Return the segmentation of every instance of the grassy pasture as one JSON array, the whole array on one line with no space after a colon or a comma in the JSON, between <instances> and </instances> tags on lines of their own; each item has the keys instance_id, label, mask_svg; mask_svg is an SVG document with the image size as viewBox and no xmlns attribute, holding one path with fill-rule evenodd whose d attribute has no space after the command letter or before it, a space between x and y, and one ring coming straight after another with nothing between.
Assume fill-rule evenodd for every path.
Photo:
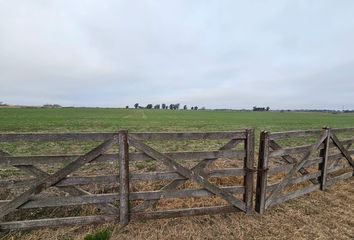
<instances>
[{"instance_id":1,"label":"grassy pasture","mask_svg":"<svg viewBox=\"0 0 354 240\"><path fill-rule=\"evenodd\" d=\"M49 229L44 229L27 232L15 232L4 235L0 235L0 239L83 239L88 233L93 234L101 230L112 232L112 239L260 239L352 239L354 235L354 221L352 217L354 213L354 179L350 179L338 185L334 185L324 192L313 192L310 197L305 197L294 200L271 209L264 216L256 215L232 214L161 220L131 223L127 228L121 230L113 225L60 228L55 230ZM67 108L63 109L0 109L0 133L33 132L109 132L127 129L134 132L155 131L229 131L250 128L256 128L256 139L260 130L277 131L318 129L324 126L336 128L354 127L354 114L304 113L213 111L182 111L160 110L110 109L83 108L77 109ZM90 149L92 145L58 144L4 144L0 144L0 148L15 154L76 153L81 153ZM169 147L171 151L185 150L186 147L197 149L203 147L203 150L215 149L217 144L212 142L202 146L186 144L182 142ZM154 171L157 167L151 163L135 166L137 170L144 169ZM20 171L0 171L0 177L6 177L10 174L21 174ZM99 171L99 165L86 171ZM181 204L185 204L182 199Z\"/></svg>"},{"instance_id":2,"label":"grassy pasture","mask_svg":"<svg viewBox=\"0 0 354 240\"><path fill-rule=\"evenodd\" d=\"M247 112L225 111L187 111L153 110L114 109L77 108L51 109L18 109L0 108L0 132L109 132L124 128L133 131L199 131L216 130L220 131L233 130L248 128L265 129L271 131L281 131L320 128L327 125L333 127L352 127L354 123L354 114L309 113L275 112Z\"/></svg>"}]
</instances>

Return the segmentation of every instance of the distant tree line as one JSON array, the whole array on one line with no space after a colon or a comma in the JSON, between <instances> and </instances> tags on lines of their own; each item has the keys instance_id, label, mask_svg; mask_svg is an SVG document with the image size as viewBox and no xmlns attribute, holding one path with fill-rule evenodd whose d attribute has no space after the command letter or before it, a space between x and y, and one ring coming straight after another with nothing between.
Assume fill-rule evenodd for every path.
<instances>
[{"instance_id":1,"label":"distant tree line","mask_svg":"<svg viewBox=\"0 0 354 240\"><path fill-rule=\"evenodd\" d=\"M179 109L187 110L189 109L187 105L184 105L182 109L180 103L174 104L168 104L170 105L163 103L161 105L159 104L154 105L152 104L147 104L146 106L142 106L138 103L135 103L134 106L135 109L154 109L171 110L181 110ZM194 106L190 107L190 110L196 110L200 109L201 110L205 110L205 107L200 108L197 106ZM129 107L130 106L126 106L127 110Z\"/></svg>"},{"instance_id":2,"label":"distant tree line","mask_svg":"<svg viewBox=\"0 0 354 240\"><path fill-rule=\"evenodd\" d=\"M43 108L62 108L62 106L58 104L46 104L41 107Z\"/></svg>"},{"instance_id":3,"label":"distant tree line","mask_svg":"<svg viewBox=\"0 0 354 240\"><path fill-rule=\"evenodd\" d=\"M269 111L270 109L270 107L260 107L254 106L253 109L253 111Z\"/></svg>"}]
</instances>

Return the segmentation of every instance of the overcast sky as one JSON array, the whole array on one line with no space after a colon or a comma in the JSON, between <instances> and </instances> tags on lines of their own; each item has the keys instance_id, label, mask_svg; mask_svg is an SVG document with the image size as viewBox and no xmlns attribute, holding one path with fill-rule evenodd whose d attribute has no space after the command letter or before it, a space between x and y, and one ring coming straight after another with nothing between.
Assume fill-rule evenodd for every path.
<instances>
[{"instance_id":1,"label":"overcast sky","mask_svg":"<svg viewBox=\"0 0 354 240\"><path fill-rule=\"evenodd\" d=\"M177 103L204 106L210 108L250 108L255 105L269 106L273 109L303 108L354 109L354 0L285 1L221 1L165 0L137 1L131 0L121 1L23 0L0 0L0 101L14 104L37 105L55 103L67 106L104 106L117 107L139 103L143 105L150 103Z\"/></svg>"}]
</instances>

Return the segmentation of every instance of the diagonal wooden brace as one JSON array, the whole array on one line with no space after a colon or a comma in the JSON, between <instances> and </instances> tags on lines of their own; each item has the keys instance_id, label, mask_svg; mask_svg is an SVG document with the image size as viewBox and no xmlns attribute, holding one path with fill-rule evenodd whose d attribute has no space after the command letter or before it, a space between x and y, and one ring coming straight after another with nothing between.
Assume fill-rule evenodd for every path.
<instances>
[{"instance_id":1,"label":"diagonal wooden brace","mask_svg":"<svg viewBox=\"0 0 354 240\"><path fill-rule=\"evenodd\" d=\"M297 160L291 156L289 155L285 155L281 158L287 163L292 164L297 162ZM273 140L270 140L269 145L270 143L270 147L274 150L279 150L283 148L277 143ZM304 168L300 168L299 173L303 175L306 175L310 173ZM317 184L319 183L318 179L310 179L310 180L313 184Z\"/></svg>"},{"instance_id":2,"label":"diagonal wooden brace","mask_svg":"<svg viewBox=\"0 0 354 240\"><path fill-rule=\"evenodd\" d=\"M129 143L133 146L146 154L151 157L157 160L161 161L170 168L177 172L182 176L188 179L190 179L196 182L201 186L210 192L222 198L235 207L246 212L245 203L237 199L230 193L218 187L211 183L206 179L193 170L188 169L182 166L169 157L161 153L141 142L130 136L129 139Z\"/></svg>"},{"instance_id":3,"label":"diagonal wooden brace","mask_svg":"<svg viewBox=\"0 0 354 240\"><path fill-rule=\"evenodd\" d=\"M297 162L288 174L277 186L274 190L268 197L266 200L265 207L268 208L271 204L273 199L277 198L280 194L283 189L288 185L290 181L293 177L304 165L308 160L311 155L320 147L323 142L327 137L327 134L325 130L324 132L319 139L310 149L299 162Z\"/></svg>"},{"instance_id":4,"label":"diagonal wooden brace","mask_svg":"<svg viewBox=\"0 0 354 240\"><path fill-rule=\"evenodd\" d=\"M210 165L212 163L217 160L217 158L213 158L211 159L204 159L197 164L191 169L201 175L205 174L204 169ZM148 208L153 207L158 203L158 200L146 200L141 204L135 207L130 211L135 212L137 212L142 211ZM172 181L168 184L160 189L161 190L173 190L184 184L187 180L188 179L184 180L183 179L181 180L176 180ZM237 146L239 143L244 141L245 140L236 139L232 139L219 149L220 151L224 150L228 150L233 148Z\"/></svg>"},{"instance_id":5,"label":"diagonal wooden brace","mask_svg":"<svg viewBox=\"0 0 354 240\"><path fill-rule=\"evenodd\" d=\"M342 144L334 133L331 133L331 138L333 141L335 145L336 145L343 155L348 161L350 165L354 168L354 162L350 154L347 150Z\"/></svg>"},{"instance_id":6,"label":"diagonal wooden brace","mask_svg":"<svg viewBox=\"0 0 354 240\"><path fill-rule=\"evenodd\" d=\"M32 165L16 165L15 167L24 171L38 178L39 179L43 178L48 177L51 175L39 169ZM58 186L54 185L64 192L68 193L73 196L76 196L91 195L91 193L84 190L78 187L72 186ZM98 208L109 214L119 214L119 209L114 206L115 205L109 204L96 204L97 208Z\"/></svg>"},{"instance_id":7,"label":"diagonal wooden brace","mask_svg":"<svg viewBox=\"0 0 354 240\"><path fill-rule=\"evenodd\" d=\"M119 141L115 135L113 138L106 141L86 154L80 157L55 173L36 182L34 186L29 189L6 204L2 205L0 208L0 218L1 218L19 207L31 199L32 196L39 193L44 190L54 185L71 173L75 171L84 165L94 160L107 150L114 144Z\"/></svg>"},{"instance_id":8,"label":"diagonal wooden brace","mask_svg":"<svg viewBox=\"0 0 354 240\"><path fill-rule=\"evenodd\" d=\"M38 179L45 178L51 175L49 175L49 174L36 167L32 165L15 165L13 166L37 178ZM59 189L73 196L91 195L91 193L84 190L78 187L72 186L63 187L57 186ZM104 211L109 214L117 214L119 213L119 209L114 206L115 205L109 204L97 204L96 206L100 209ZM10 154L1 150L0 151L0 156L11 156Z\"/></svg>"},{"instance_id":9,"label":"diagonal wooden brace","mask_svg":"<svg viewBox=\"0 0 354 240\"><path fill-rule=\"evenodd\" d=\"M332 163L328 168L328 169L332 169L338 166L339 166L340 162L340 159L338 159L332 162ZM352 146L352 143L350 143L346 145L345 149L349 150L348 149ZM343 143L342 145L344 146Z\"/></svg>"}]
</instances>

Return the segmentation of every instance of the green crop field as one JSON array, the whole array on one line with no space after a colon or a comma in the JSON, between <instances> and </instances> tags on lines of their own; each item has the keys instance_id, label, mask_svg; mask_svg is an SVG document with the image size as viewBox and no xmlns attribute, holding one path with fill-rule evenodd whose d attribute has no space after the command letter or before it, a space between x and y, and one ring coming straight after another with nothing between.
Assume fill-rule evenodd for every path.
<instances>
[{"instance_id":1,"label":"green crop field","mask_svg":"<svg viewBox=\"0 0 354 240\"><path fill-rule=\"evenodd\" d=\"M111 240L122 239L335 239L353 239L354 234L353 205L354 198L353 177L329 188L325 191L317 191L308 196L301 197L271 208L263 215L255 214L247 215L240 213L170 219L131 222L126 228L122 229L116 224L110 223L99 225L60 227L53 229L43 229L28 231L0 232L0 239L65 239L69 240L90 239L108 239L111 234ZM325 126L336 128L354 127L354 114L344 114L296 112L250 112L228 111L185 111L134 109L65 108L59 109L24 108L0 108L0 133L24 133L105 132L115 132L124 128L132 132L205 131L232 131L250 128L256 128L256 141L258 141L260 130L277 131L319 129ZM0 149L14 155L33 155L80 154L92 149L97 143L54 142L50 143L28 142L0 143ZM170 151L187 151L215 149L218 142L214 141L193 143L171 142L164 143ZM94 175L117 174L117 166L109 163L99 163L83 167L81 174ZM63 208L54 208L44 212L50 216L93 215L97 212L94 208L78 207L63 211ZM0 180L29 178L23 171L14 168L4 169L0 170ZM160 166L153 161L132 163L130 167L133 171L150 172L158 171ZM202 206L210 202L200 202L191 198L189 202L185 199L179 199L174 202L167 202L165 206L180 208L196 204ZM39 210L23 216L31 218L44 218ZM84 189L98 194L106 193L106 190L96 187ZM9 199L7 189L0 189L1 200ZM153 186L140 184L133 187L151 190ZM45 169L49 174L58 170L51 166ZM302 139L294 144L304 144ZM102 235L107 237L97 238Z\"/></svg>"},{"instance_id":2,"label":"green crop field","mask_svg":"<svg viewBox=\"0 0 354 240\"><path fill-rule=\"evenodd\" d=\"M269 131L302 130L320 128L324 126L336 127L341 128L354 126L354 114L311 113L279 112L248 112L226 111L187 111L128 109L109 109L85 108L42 109L30 108L26 109L4 108L0 110L0 132L107 132L116 131L120 129L127 129L130 131L204 131L206 130L217 131L235 130L247 128L256 128L258 131L264 129Z\"/></svg>"}]
</instances>

